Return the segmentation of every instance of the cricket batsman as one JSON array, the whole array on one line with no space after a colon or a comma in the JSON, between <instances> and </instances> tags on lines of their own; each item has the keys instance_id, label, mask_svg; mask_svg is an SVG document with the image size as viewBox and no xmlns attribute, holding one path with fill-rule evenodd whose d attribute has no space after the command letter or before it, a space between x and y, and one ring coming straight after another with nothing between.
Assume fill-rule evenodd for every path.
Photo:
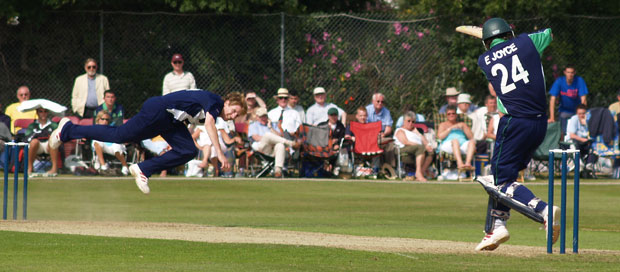
<instances>
[{"instance_id":1,"label":"cricket batsman","mask_svg":"<svg viewBox=\"0 0 620 272\"><path fill-rule=\"evenodd\" d=\"M223 168L229 168L229 163L221 149L215 125L215 121L218 116L226 120L233 120L236 116L244 114L246 110L245 99L240 93L234 92L227 95L222 99L219 95L203 90L185 90L150 98L145 101L139 113L124 124L117 127L103 125L83 126L72 124L68 118L61 119L57 129L53 131L50 137L50 144L54 149L62 143L74 139L79 139L83 138L116 143L137 142L160 135L165 139L172 149L160 156L154 157L129 167L130 173L134 176L136 184L144 194L149 194L148 179L153 173L173 167L184 164L196 156L198 152L186 124L202 125L204 123L207 133L216 150L217 156Z\"/></svg>"},{"instance_id":2,"label":"cricket batsman","mask_svg":"<svg viewBox=\"0 0 620 272\"><path fill-rule=\"evenodd\" d=\"M547 127L547 106L545 81L541 61L542 52L552 41L551 28L529 34L525 33L515 36L511 26L502 18L492 18L483 23L482 38L486 52L479 56L478 64L493 87L492 94L497 96L498 110L504 114L499 122L494 150L491 162L491 175L476 178L489 194L489 204L484 238L475 249L479 251L496 249L500 244L506 242L510 236L505 223L509 219L511 208L540 223L547 225L546 221L549 210L547 203L538 198L524 185L516 182L519 171L526 168L534 152L544 139ZM559 235L559 225L553 223L553 242L555 243ZM555 205L552 209L554 221L560 209Z\"/></svg>"}]
</instances>

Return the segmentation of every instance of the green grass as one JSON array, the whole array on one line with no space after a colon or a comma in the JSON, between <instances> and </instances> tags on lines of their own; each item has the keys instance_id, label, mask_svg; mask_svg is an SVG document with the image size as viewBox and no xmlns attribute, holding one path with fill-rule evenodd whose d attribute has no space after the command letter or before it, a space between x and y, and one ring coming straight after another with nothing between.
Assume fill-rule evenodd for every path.
<instances>
[{"instance_id":1,"label":"green grass","mask_svg":"<svg viewBox=\"0 0 620 272\"><path fill-rule=\"evenodd\" d=\"M321 181L211 180L152 180L150 196L141 195L131 179L100 180L96 179L72 180L58 178L46 180L31 179L29 194L29 220L64 220L177 222L221 226L235 226L372 236L399 237L477 242L481 239L487 195L480 186L472 183L454 184L437 183L411 184ZM0 270L68 270L123 270L128 271L151 270L225 270L229 271L252 270L303 270L312 271L351 270L355 271L406 270L494 270L499 269L560 271L571 270L615 270L620 264L619 256L569 255L542 256L533 258L495 257L491 254L396 254L309 247L273 245L233 245L170 241L6 232L0 232L0 259L5 260ZM589 185L585 181L581 187L580 248L620 250L620 187L616 185ZM539 225L514 212L508 226L512 236L509 244L517 245L544 246L544 231L539 229ZM569 187L568 218L567 244L570 244L572 220L572 187ZM542 200L547 198L546 185L540 184L528 185ZM556 203L559 203L559 186L556 186Z\"/></svg>"}]
</instances>

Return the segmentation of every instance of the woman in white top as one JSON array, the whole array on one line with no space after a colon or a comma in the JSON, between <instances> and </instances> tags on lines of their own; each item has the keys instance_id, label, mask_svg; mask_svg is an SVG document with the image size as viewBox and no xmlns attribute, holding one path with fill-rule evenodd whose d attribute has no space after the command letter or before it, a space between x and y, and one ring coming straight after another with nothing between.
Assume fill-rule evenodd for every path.
<instances>
[{"instance_id":1,"label":"woman in white top","mask_svg":"<svg viewBox=\"0 0 620 272\"><path fill-rule=\"evenodd\" d=\"M396 146L401 149L401 154L407 154L402 159L403 163L407 164L411 164L415 163L416 167L415 178L419 181L427 181L424 174L430 175L428 169L432 161L433 149L427 140L414 126L416 119L416 114L411 111L404 114L404 119L403 126L399 128L395 131L395 137L394 137Z\"/></svg>"}]
</instances>

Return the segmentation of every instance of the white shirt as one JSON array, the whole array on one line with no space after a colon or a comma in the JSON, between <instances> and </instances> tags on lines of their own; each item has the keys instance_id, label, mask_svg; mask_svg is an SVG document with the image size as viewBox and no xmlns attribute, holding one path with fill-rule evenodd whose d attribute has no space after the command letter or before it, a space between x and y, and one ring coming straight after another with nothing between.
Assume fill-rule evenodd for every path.
<instances>
[{"instance_id":1,"label":"white shirt","mask_svg":"<svg viewBox=\"0 0 620 272\"><path fill-rule=\"evenodd\" d=\"M395 135L400 130L402 130L405 134L406 139L411 142L418 144L422 144L421 134L417 133L416 132L407 130L403 128L397 128L394 134ZM401 143L398 139L398 137L394 137L394 143L397 147L401 148L405 147L405 144Z\"/></svg>"},{"instance_id":2,"label":"white shirt","mask_svg":"<svg viewBox=\"0 0 620 272\"><path fill-rule=\"evenodd\" d=\"M178 75L173 71L169 73L164 77L162 95L165 95L175 91L191 89L197 89L194 77L190 72L184 72L180 75Z\"/></svg>"},{"instance_id":3,"label":"white shirt","mask_svg":"<svg viewBox=\"0 0 620 272\"><path fill-rule=\"evenodd\" d=\"M328 113L327 113L330 108L336 108L338 111L338 117L341 121L344 111L333 103L326 103L322 106L316 103L307 109L306 116L306 120L305 120L307 124L317 125L320 123L328 120Z\"/></svg>"},{"instance_id":4,"label":"white shirt","mask_svg":"<svg viewBox=\"0 0 620 272\"><path fill-rule=\"evenodd\" d=\"M279 129L277 125L281 115L282 115L282 129L287 132L291 134L296 132L298 128L302 123L298 112L294 110L287 106L284 110L279 106L268 112L268 117L271 123L274 130L279 131Z\"/></svg>"}]
</instances>

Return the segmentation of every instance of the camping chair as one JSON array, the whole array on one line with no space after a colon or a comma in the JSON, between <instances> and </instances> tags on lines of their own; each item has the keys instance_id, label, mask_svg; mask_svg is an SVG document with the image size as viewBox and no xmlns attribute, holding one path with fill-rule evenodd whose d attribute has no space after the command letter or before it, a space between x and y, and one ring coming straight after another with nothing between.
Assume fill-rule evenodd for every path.
<instances>
[{"instance_id":1,"label":"camping chair","mask_svg":"<svg viewBox=\"0 0 620 272\"><path fill-rule=\"evenodd\" d=\"M350 130L355 136L355 141L353 144L353 151L351 157L352 163L355 167L355 157L358 156L363 161L367 161L383 154L384 151L379 147L379 140L380 136L379 134L382 128L381 122L365 123L366 124L352 121L350 124ZM355 178L356 174L355 168L352 174Z\"/></svg>"},{"instance_id":2,"label":"camping chair","mask_svg":"<svg viewBox=\"0 0 620 272\"><path fill-rule=\"evenodd\" d=\"M442 174L445 168L454 167L456 164L456 157L452 154L440 151L440 147L443 141L437 138L438 146L437 144L436 154L437 158L436 163L436 167L438 171L438 175ZM438 114L433 115L434 126L435 132L439 134L439 125L447 120L447 114ZM462 120L467 126L472 127L473 121L467 114L462 113L458 115L458 120ZM470 178L465 180L473 180L473 170L458 169L458 181L462 181L461 176L464 173L469 173ZM465 160L466 154L462 152L461 157ZM475 165L475 155L472 162L472 165Z\"/></svg>"},{"instance_id":3,"label":"camping chair","mask_svg":"<svg viewBox=\"0 0 620 272\"><path fill-rule=\"evenodd\" d=\"M27 127L35 121L35 119L16 119L14 122L14 127L19 127L23 128L21 129L15 133L15 137L16 135L18 139L22 139L25 140L25 136L24 134L26 130Z\"/></svg>"},{"instance_id":4,"label":"camping chair","mask_svg":"<svg viewBox=\"0 0 620 272\"><path fill-rule=\"evenodd\" d=\"M554 149L559 149L560 147L561 128L559 122L552 123L548 123L547 127L547 131L545 137L543 141L535 151L532 157L532 162L530 165L530 169L531 173L541 173L545 166L545 164L548 170L549 150ZM554 159L556 163L561 159L561 155L556 153ZM555 169L560 169L559 167Z\"/></svg>"},{"instance_id":5,"label":"camping chair","mask_svg":"<svg viewBox=\"0 0 620 272\"><path fill-rule=\"evenodd\" d=\"M239 167L238 172L243 175L245 173L241 173L242 165L246 168L250 167L249 166L249 162L253 154L253 152L249 144L248 135L249 124L244 122L242 123L235 123L235 130L244 141L244 146L236 146L236 161L235 165ZM239 163L243 161L243 164Z\"/></svg>"},{"instance_id":6,"label":"camping chair","mask_svg":"<svg viewBox=\"0 0 620 272\"><path fill-rule=\"evenodd\" d=\"M334 139L332 139L331 131L328 125L318 126L303 124L300 128L300 137L303 143L303 146L300 158L301 158L301 166L300 176L311 177L328 176L332 175L322 170L324 165L330 161L334 161L334 159L338 157L339 152L333 149ZM320 162L320 167L311 167L312 162Z\"/></svg>"}]
</instances>

